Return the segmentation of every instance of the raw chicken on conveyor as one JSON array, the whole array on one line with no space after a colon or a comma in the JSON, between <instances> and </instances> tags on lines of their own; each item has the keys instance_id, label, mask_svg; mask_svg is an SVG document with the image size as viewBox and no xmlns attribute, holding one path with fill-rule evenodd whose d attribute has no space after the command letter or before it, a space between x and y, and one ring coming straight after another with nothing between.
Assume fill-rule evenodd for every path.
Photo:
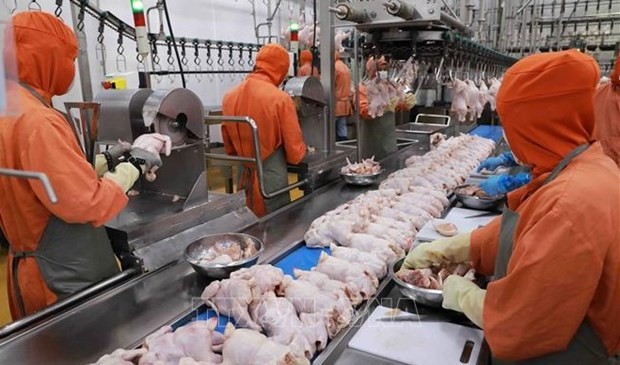
<instances>
[{"instance_id":1,"label":"raw chicken on conveyor","mask_svg":"<svg viewBox=\"0 0 620 365\"><path fill-rule=\"evenodd\" d=\"M245 329L235 329L230 324L225 331L225 335L227 339L224 344L222 352L223 358L223 365L309 365L310 363L306 357L295 354L289 346L283 345L275 341L256 331Z\"/></svg>"},{"instance_id":2,"label":"raw chicken on conveyor","mask_svg":"<svg viewBox=\"0 0 620 365\"><path fill-rule=\"evenodd\" d=\"M387 263L403 256L409 250L417 232L430 220L440 217L442 212L449 204L447 197L456 187L462 184L469 175L494 149L494 142L477 136L463 135L440 141L435 148L423 156L413 156L406 161L407 167L395 172L382 182L378 191L370 191L314 220L304 236L307 247L328 247L333 244L355 249L371 254ZM344 252L333 255L344 255Z\"/></svg>"}]
</instances>

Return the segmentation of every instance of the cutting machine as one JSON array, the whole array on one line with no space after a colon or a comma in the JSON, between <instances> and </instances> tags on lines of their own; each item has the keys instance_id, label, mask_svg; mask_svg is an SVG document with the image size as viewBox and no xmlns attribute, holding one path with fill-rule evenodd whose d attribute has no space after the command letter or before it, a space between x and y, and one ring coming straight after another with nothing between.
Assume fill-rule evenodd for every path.
<instances>
[{"instance_id":1,"label":"cutting machine","mask_svg":"<svg viewBox=\"0 0 620 365\"><path fill-rule=\"evenodd\" d=\"M256 216L246 208L245 197L242 193L226 195L208 191L205 157L205 126L204 106L196 94L189 90L180 88L169 90L138 89L134 90L106 90L96 96L95 101L101 104L97 140L100 146L113 144L120 140L132 143L141 134L157 132L169 136L172 142L172 151L169 157L162 155L163 166L157 170L157 179L151 183L142 177L133 187L128 205L119 215L106 226L115 250L123 258L123 265L139 264L146 270L152 270L179 258L187 244L201 235L236 230L257 220Z\"/></svg>"}]
</instances>

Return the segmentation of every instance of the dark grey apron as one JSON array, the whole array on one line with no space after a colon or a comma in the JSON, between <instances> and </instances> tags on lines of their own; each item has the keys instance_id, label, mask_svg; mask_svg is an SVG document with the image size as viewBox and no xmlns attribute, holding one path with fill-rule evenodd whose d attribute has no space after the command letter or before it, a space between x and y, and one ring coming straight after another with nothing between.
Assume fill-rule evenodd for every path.
<instances>
[{"instance_id":1,"label":"dark grey apron","mask_svg":"<svg viewBox=\"0 0 620 365\"><path fill-rule=\"evenodd\" d=\"M280 145L268 158L263 161L263 167L264 187L266 192L269 193L279 190L288 186L288 175L286 158L284 148ZM266 213L270 213L291 203L289 191L269 199L264 199ZM244 187L246 191L246 195L250 201L249 204L254 205L252 199L254 198L252 193L255 169L251 167L244 167L243 176L245 183Z\"/></svg>"},{"instance_id":2,"label":"dark grey apron","mask_svg":"<svg viewBox=\"0 0 620 365\"><path fill-rule=\"evenodd\" d=\"M508 362L492 358L492 365L606 365L613 364L613 360L608 357L604 344L586 318L569 344L566 350L536 358L517 362ZM519 218L519 214L511 209L506 205L503 212L501 226L498 251L495 266L494 281L505 277L513 249L514 236ZM544 186L556 178L567 165L577 156L587 149L589 145L582 145L577 148L567 155L554 169L544 182Z\"/></svg>"},{"instance_id":3,"label":"dark grey apron","mask_svg":"<svg viewBox=\"0 0 620 365\"><path fill-rule=\"evenodd\" d=\"M362 134L363 141L362 142L363 158L371 158L373 155L377 161L381 160L398 150L397 145L396 136L395 113L391 112L385 112L384 116L368 120L364 120L362 123L364 130Z\"/></svg>"},{"instance_id":4,"label":"dark grey apron","mask_svg":"<svg viewBox=\"0 0 620 365\"><path fill-rule=\"evenodd\" d=\"M70 224L65 222L57 217L51 215L35 251L17 251L11 248L11 252L13 256L12 273L14 292L22 317L26 314L24 303L19 286L18 269L20 261L29 258L35 258L45 282L49 289L61 299L100 281L115 275L119 270L105 227L94 228L91 224ZM27 90L47 107L54 109L30 87L23 85Z\"/></svg>"}]
</instances>

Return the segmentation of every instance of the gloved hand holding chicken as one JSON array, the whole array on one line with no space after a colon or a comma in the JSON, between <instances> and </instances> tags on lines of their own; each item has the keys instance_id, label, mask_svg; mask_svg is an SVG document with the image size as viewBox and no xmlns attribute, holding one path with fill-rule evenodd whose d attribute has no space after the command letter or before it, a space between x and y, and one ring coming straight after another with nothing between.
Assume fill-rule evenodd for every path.
<instances>
[{"instance_id":1,"label":"gloved hand holding chicken","mask_svg":"<svg viewBox=\"0 0 620 365\"><path fill-rule=\"evenodd\" d=\"M153 156L145 155L142 151L138 151L140 158L145 159L147 163L144 167L143 172L147 181L151 182L156 179L155 173L162 164L159 155L164 154L168 157L171 153L172 143L170 137L157 133L150 134L145 134L140 136L134 141L131 155L135 157L134 152L137 148L156 156L156 158L148 158Z\"/></svg>"},{"instance_id":2,"label":"gloved hand holding chicken","mask_svg":"<svg viewBox=\"0 0 620 365\"><path fill-rule=\"evenodd\" d=\"M488 178L484 181L479 184L480 188L489 196L499 196L507 193L529 183L531 180L531 175L528 173L521 173L514 175L502 175L492 176Z\"/></svg>"},{"instance_id":3,"label":"gloved hand holding chicken","mask_svg":"<svg viewBox=\"0 0 620 365\"><path fill-rule=\"evenodd\" d=\"M399 102L399 98L397 97L393 97L392 99L391 97L389 104L386 108L386 111L393 112L395 112L398 106Z\"/></svg>"},{"instance_id":4,"label":"gloved hand holding chicken","mask_svg":"<svg viewBox=\"0 0 620 365\"><path fill-rule=\"evenodd\" d=\"M434 264L451 263L459 263L471 261L470 248L471 233L468 232L448 238L443 238L430 242L423 243L411 250L405 259L401 269L414 269L427 268Z\"/></svg>"},{"instance_id":5,"label":"gloved hand holding chicken","mask_svg":"<svg viewBox=\"0 0 620 365\"><path fill-rule=\"evenodd\" d=\"M492 157L487 159L481 163L477 170L479 172L483 170L494 171L498 168L503 166L508 167L513 166L517 166L518 164L515 159L511 152L506 152L496 157Z\"/></svg>"},{"instance_id":6,"label":"gloved hand holding chicken","mask_svg":"<svg viewBox=\"0 0 620 365\"><path fill-rule=\"evenodd\" d=\"M402 102L401 103L403 109L407 110L411 110L416 104L417 100L416 101L416 96L412 93L405 93L405 95Z\"/></svg>"},{"instance_id":7,"label":"gloved hand holding chicken","mask_svg":"<svg viewBox=\"0 0 620 365\"><path fill-rule=\"evenodd\" d=\"M416 269L427 268L434 264L470 262L471 258L470 250L471 240L471 233L469 232L448 238L444 238L431 242L423 243L411 250L405 259L401 269ZM482 327L482 311L486 290L481 289L473 282L467 278L457 275L450 275L443 283L443 301L442 306L447 309L458 311L463 313L473 322L480 327Z\"/></svg>"}]
</instances>

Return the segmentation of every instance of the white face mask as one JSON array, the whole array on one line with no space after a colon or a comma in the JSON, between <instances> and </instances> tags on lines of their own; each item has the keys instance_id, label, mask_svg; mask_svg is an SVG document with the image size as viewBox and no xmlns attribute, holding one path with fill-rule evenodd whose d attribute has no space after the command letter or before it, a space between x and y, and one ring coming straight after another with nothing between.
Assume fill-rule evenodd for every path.
<instances>
[{"instance_id":1,"label":"white face mask","mask_svg":"<svg viewBox=\"0 0 620 365\"><path fill-rule=\"evenodd\" d=\"M520 161L518 159L514 153L515 152L511 152L514 159L516 163L520 165L520 166L524 166L524 164ZM506 142L506 143L511 151L512 151L512 149L509 144L506 136L505 131L501 131L503 132L503 137Z\"/></svg>"},{"instance_id":2,"label":"white face mask","mask_svg":"<svg viewBox=\"0 0 620 365\"><path fill-rule=\"evenodd\" d=\"M378 74L380 79L387 79L388 77L388 71L379 71Z\"/></svg>"}]
</instances>

